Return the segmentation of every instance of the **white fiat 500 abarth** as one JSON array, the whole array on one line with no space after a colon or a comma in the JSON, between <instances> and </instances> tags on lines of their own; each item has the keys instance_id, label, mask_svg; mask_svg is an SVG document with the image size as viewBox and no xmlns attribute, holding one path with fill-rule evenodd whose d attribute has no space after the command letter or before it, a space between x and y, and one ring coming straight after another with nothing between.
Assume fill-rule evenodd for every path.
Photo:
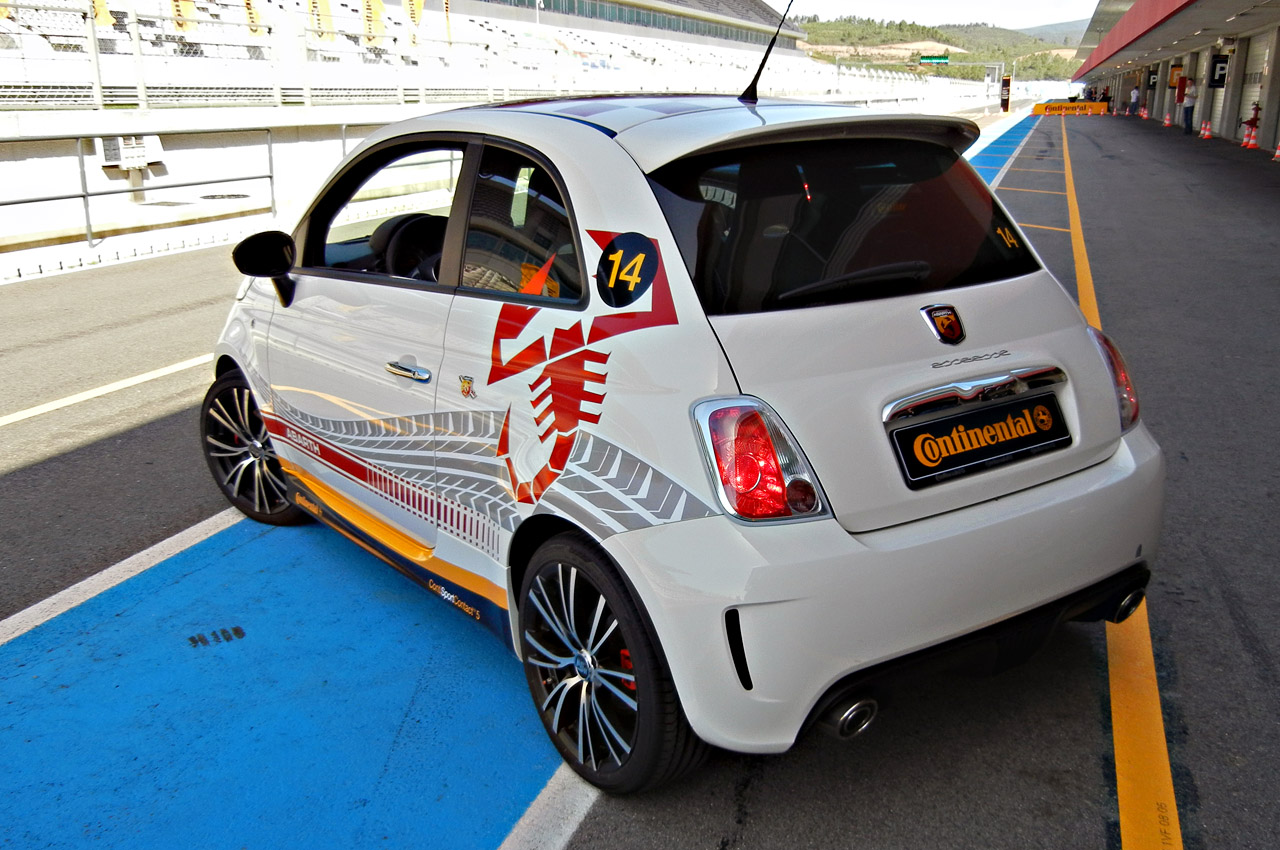
<instances>
[{"instance_id":1,"label":"white fiat 500 abarth","mask_svg":"<svg viewBox=\"0 0 1280 850\"><path fill-rule=\"evenodd\" d=\"M362 543L456 610L505 639L522 661L535 708L564 759L591 783L616 794L652 787L695 766L711 745L745 753L784 752L810 724L851 736L875 715L872 686L893 671L981 661L989 667L1018 660L1065 620L1120 620L1141 602L1160 529L1164 467L1116 347L1092 328L961 154L979 133L966 119L879 114L838 106L680 96L552 100L449 111L380 129L344 160L291 230L250 236L234 252L245 279L216 350L216 379L202 407L204 453L220 488L249 517L283 525L315 516Z\"/></svg>"}]
</instances>

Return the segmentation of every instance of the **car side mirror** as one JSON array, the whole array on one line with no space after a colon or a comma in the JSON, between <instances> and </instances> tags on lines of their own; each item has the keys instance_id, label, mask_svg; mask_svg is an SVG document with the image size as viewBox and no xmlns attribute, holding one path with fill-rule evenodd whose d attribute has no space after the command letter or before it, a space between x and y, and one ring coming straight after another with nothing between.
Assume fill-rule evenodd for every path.
<instances>
[{"instance_id":1,"label":"car side mirror","mask_svg":"<svg viewBox=\"0 0 1280 850\"><path fill-rule=\"evenodd\" d=\"M265 231L247 237L233 249L232 258L236 267L241 273L253 277L271 278L282 306L287 307L292 303L296 284L289 276L296 258L296 247L291 235L278 231Z\"/></svg>"}]
</instances>

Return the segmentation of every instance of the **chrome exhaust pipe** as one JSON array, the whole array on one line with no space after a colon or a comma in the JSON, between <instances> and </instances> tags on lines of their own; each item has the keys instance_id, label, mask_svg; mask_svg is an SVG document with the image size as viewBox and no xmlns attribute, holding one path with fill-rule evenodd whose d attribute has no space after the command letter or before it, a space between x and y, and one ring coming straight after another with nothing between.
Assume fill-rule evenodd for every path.
<instances>
[{"instance_id":1,"label":"chrome exhaust pipe","mask_svg":"<svg viewBox=\"0 0 1280 850\"><path fill-rule=\"evenodd\" d=\"M876 718L879 709L877 701L872 698L865 697L852 700L846 700L838 703L826 713L822 721L823 727L838 738L844 740L851 739L866 730Z\"/></svg>"},{"instance_id":2,"label":"chrome exhaust pipe","mask_svg":"<svg viewBox=\"0 0 1280 850\"><path fill-rule=\"evenodd\" d=\"M1144 588L1138 588L1127 594L1119 603L1111 615L1107 618L1110 622L1118 624L1123 622L1139 608L1145 599L1145 592Z\"/></svg>"}]
</instances>

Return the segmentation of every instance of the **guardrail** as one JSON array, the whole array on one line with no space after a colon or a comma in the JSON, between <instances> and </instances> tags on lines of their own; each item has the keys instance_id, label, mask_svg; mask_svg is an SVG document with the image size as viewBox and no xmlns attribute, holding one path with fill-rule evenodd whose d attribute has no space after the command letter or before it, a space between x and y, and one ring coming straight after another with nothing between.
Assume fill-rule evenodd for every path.
<instances>
[{"instance_id":1,"label":"guardrail","mask_svg":"<svg viewBox=\"0 0 1280 850\"><path fill-rule=\"evenodd\" d=\"M238 174L198 180L190 180L121 188L91 189L86 156L86 146L96 149L96 140L100 137L83 134L13 138L0 138L0 149L6 145L25 145L56 142L74 142L80 191L26 196L0 200L0 208L80 199L83 211L85 240L92 246L95 238L94 222L90 201L95 198L137 194L144 189L153 192L213 185L267 180L271 214L277 213L275 162L272 131L269 127L235 130L236 134L263 134L268 168L264 173ZM202 131L185 131L177 135L184 136L226 134L230 131L206 130ZM345 124L342 129L344 150L346 128Z\"/></svg>"}]
</instances>

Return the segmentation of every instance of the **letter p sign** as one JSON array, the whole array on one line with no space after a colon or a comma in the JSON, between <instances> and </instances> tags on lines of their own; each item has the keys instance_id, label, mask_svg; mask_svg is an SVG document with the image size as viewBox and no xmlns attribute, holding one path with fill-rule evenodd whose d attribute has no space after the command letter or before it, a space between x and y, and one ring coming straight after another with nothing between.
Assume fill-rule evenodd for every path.
<instances>
[{"instance_id":1,"label":"letter p sign","mask_svg":"<svg viewBox=\"0 0 1280 850\"><path fill-rule=\"evenodd\" d=\"M1210 88L1225 88L1230 58L1228 55L1214 55L1210 64L1208 86Z\"/></svg>"}]
</instances>

